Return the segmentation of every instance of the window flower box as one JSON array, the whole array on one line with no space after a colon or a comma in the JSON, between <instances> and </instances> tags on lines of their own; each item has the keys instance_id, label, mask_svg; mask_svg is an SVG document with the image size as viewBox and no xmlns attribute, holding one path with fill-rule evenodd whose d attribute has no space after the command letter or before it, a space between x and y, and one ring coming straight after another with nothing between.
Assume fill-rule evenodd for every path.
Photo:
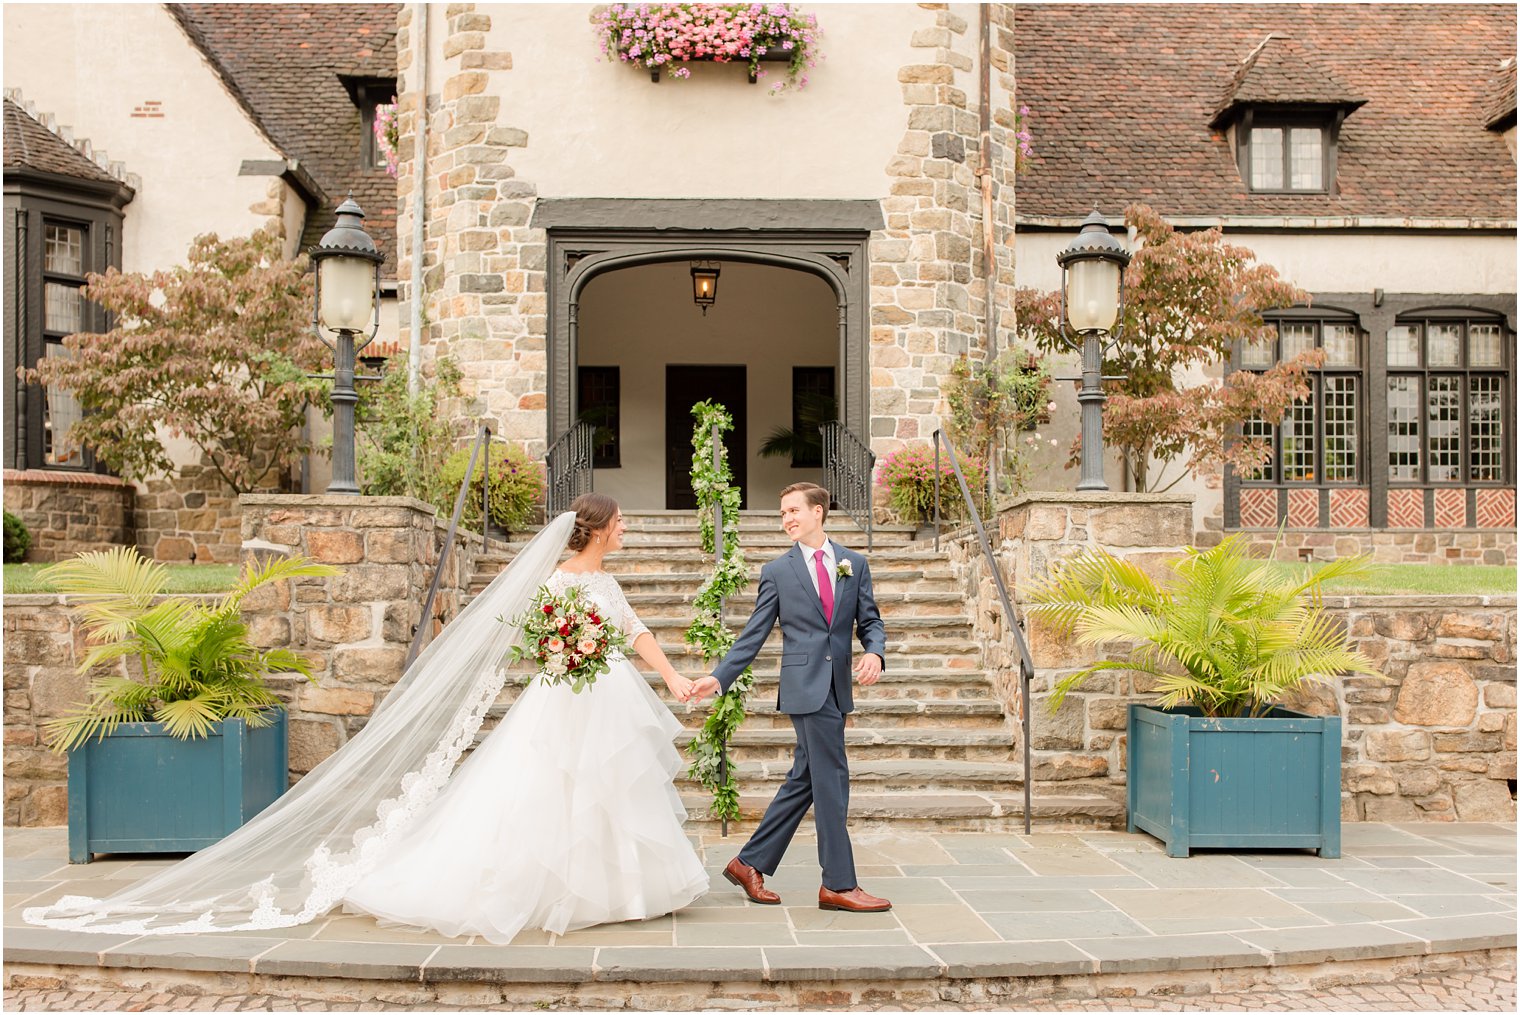
<instances>
[{"instance_id":1,"label":"window flower box","mask_svg":"<svg viewBox=\"0 0 1520 1015\"><path fill-rule=\"evenodd\" d=\"M696 4L613 4L599 10L593 19L603 53L610 59L644 66L656 83L667 69L672 77L690 77L690 62L747 62L752 84L765 74L758 66L764 62L786 62L786 77L771 88L776 92L792 84L800 88L808 82L804 71L816 63L817 23L815 15L798 13L790 4Z\"/></svg>"}]
</instances>

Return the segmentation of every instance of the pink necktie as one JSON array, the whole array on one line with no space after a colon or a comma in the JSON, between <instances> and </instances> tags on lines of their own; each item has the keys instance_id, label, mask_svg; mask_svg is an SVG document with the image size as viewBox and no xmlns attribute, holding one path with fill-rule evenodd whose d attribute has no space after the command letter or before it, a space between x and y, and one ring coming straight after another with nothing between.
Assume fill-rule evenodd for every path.
<instances>
[{"instance_id":1,"label":"pink necktie","mask_svg":"<svg viewBox=\"0 0 1520 1015\"><path fill-rule=\"evenodd\" d=\"M831 624L834 605L834 596L824 564L824 551L820 549L814 552L819 594L827 623Z\"/></svg>"}]
</instances>

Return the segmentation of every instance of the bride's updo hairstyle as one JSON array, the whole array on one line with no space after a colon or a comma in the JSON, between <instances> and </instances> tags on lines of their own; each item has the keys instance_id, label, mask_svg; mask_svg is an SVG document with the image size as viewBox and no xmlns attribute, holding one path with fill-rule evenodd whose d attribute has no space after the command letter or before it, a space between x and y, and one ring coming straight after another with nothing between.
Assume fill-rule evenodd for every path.
<instances>
[{"instance_id":1,"label":"bride's updo hairstyle","mask_svg":"<svg viewBox=\"0 0 1520 1015\"><path fill-rule=\"evenodd\" d=\"M568 549L578 553L590 544L593 534L609 525L616 518L619 508L618 503L610 496L594 492L581 495L574 500L570 507L576 514L574 528L568 542Z\"/></svg>"}]
</instances>

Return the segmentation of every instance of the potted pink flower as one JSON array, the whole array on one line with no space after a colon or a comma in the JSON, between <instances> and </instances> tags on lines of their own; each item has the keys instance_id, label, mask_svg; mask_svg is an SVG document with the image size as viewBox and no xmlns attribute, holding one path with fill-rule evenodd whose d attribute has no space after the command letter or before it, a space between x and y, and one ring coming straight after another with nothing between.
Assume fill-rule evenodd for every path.
<instances>
[{"instance_id":1,"label":"potted pink flower","mask_svg":"<svg viewBox=\"0 0 1520 1015\"><path fill-rule=\"evenodd\" d=\"M798 13L790 4L697 4L613 4L601 9L593 19L603 52L610 58L640 65L649 70L655 82L668 66L672 77L690 77L689 62L747 62L752 83L765 76L758 64L771 61L787 63L786 79L773 85L772 92L794 85L799 88L807 84L806 70L816 64L817 16Z\"/></svg>"}]
</instances>

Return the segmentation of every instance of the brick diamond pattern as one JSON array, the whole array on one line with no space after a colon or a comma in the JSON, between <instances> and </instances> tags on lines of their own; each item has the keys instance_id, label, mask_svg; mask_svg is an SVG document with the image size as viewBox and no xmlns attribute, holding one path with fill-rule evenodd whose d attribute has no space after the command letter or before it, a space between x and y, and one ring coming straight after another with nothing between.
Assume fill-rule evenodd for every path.
<instances>
[{"instance_id":1,"label":"brick diamond pattern","mask_svg":"<svg viewBox=\"0 0 1520 1015\"><path fill-rule=\"evenodd\" d=\"M1320 522L1319 491L1312 489L1295 489L1288 492L1288 525L1293 528L1319 528Z\"/></svg>"},{"instance_id":2,"label":"brick diamond pattern","mask_svg":"<svg viewBox=\"0 0 1520 1015\"><path fill-rule=\"evenodd\" d=\"M1476 494L1476 525L1481 528L1504 528L1513 529L1516 525L1516 491L1512 489L1479 489Z\"/></svg>"},{"instance_id":3,"label":"brick diamond pattern","mask_svg":"<svg viewBox=\"0 0 1520 1015\"><path fill-rule=\"evenodd\" d=\"M1391 528L1421 528L1425 527L1424 506L1424 494L1422 490L1412 489L1395 489L1389 491L1387 497L1387 526Z\"/></svg>"},{"instance_id":4,"label":"brick diamond pattern","mask_svg":"<svg viewBox=\"0 0 1520 1015\"><path fill-rule=\"evenodd\" d=\"M1330 522L1332 527L1338 529L1367 528L1369 524L1369 491L1362 489L1331 489L1329 498Z\"/></svg>"},{"instance_id":5,"label":"brick diamond pattern","mask_svg":"<svg viewBox=\"0 0 1520 1015\"><path fill-rule=\"evenodd\" d=\"M1240 526L1244 528L1275 528L1278 523L1278 491L1271 489L1253 488L1239 490L1239 514Z\"/></svg>"},{"instance_id":6,"label":"brick diamond pattern","mask_svg":"<svg viewBox=\"0 0 1520 1015\"><path fill-rule=\"evenodd\" d=\"M1448 488L1435 490L1434 497L1435 528L1458 528L1465 527L1467 523L1466 512L1466 490Z\"/></svg>"}]
</instances>

